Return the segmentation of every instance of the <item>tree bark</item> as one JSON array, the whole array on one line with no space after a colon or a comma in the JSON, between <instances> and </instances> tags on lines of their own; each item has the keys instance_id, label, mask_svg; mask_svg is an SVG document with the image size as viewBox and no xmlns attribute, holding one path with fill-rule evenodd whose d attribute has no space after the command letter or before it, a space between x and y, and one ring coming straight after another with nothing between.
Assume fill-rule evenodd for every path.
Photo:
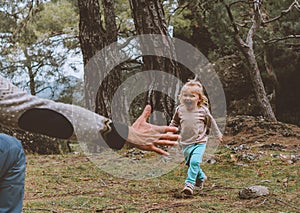
<instances>
[{"instance_id":1,"label":"tree bark","mask_svg":"<svg viewBox=\"0 0 300 213\"><path fill-rule=\"evenodd\" d=\"M118 31L115 18L116 17L115 13L114 4L114 0L102 0L102 3L104 10L105 27L106 31L106 38L107 44L110 44L114 42L117 42L117 37Z\"/></svg>"},{"instance_id":2,"label":"tree bark","mask_svg":"<svg viewBox=\"0 0 300 213\"><path fill-rule=\"evenodd\" d=\"M271 106L270 102L267 97L267 96L261 76L257 61L254 53L254 49L253 38L256 32L261 25L260 6L260 2L258 1L253 3L253 7L254 13L251 27L248 32L246 42L243 41L239 33L238 27L236 25L234 21L233 15L229 6L223 1L228 13L232 25L234 29L235 35L235 40L239 48L246 59L249 67L249 71L251 80L254 90L257 99L263 115L267 120L272 121L276 121L276 118Z\"/></svg>"},{"instance_id":3,"label":"tree bark","mask_svg":"<svg viewBox=\"0 0 300 213\"><path fill-rule=\"evenodd\" d=\"M105 45L105 40L104 42L105 35L103 27L101 22L100 15L100 8L98 0L78 0L78 4L80 17L79 28L79 38L84 61L84 65L87 65L88 61L95 55L97 51L101 50ZM85 68L84 75L85 99L86 107L91 110L95 110L95 104L96 92L93 87L98 84L99 78L100 80L99 72L92 70L86 70Z\"/></svg>"},{"instance_id":4,"label":"tree bark","mask_svg":"<svg viewBox=\"0 0 300 213\"><path fill-rule=\"evenodd\" d=\"M29 55L28 56L28 51L25 47L23 50L24 56L25 56L27 60L25 62L25 67L26 67L28 71L26 72L28 72L29 82L30 94L32 95L36 95L36 88L35 81L35 77L31 64L31 59Z\"/></svg>"},{"instance_id":5,"label":"tree bark","mask_svg":"<svg viewBox=\"0 0 300 213\"><path fill-rule=\"evenodd\" d=\"M253 39L254 36L261 24L260 3L261 2L254 2L253 5L254 15L253 19L253 23L248 33L247 37L247 41L248 47L247 52L245 52L247 58L250 66L250 75L258 101L262 109L263 114L266 119L272 121L276 121L276 118L271 106L270 102L267 97L263 82L261 77L260 72L255 56L254 52Z\"/></svg>"},{"instance_id":6,"label":"tree bark","mask_svg":"<svg viewBox=\"0 0 300 213\"><path fill-rule=\"evenodd\" d=\"M138 35L149 34L157 34L167 36L168 34L167 25L165 20L163 6L160 0L155 0L144 1L138 0L130 0L130 4L135 25L136 30ZM148 93L145 98L145 102L152 105L153 110L160 111L164 113L167 123L169 123L172 117L173 110L175 104L173 100L165 94L155 91L151 88L158 88L154 85L163 85L167 82L169 83L168 87L172 90L173 88L172 94L178 93L175 88L178 88L166 79L162 79L161 76L157 77L150 74L150 76L152 83L149 87ZM154 70L163 71L171 74L179 78L180 73L176 61L169 60L168 57L164 58L156 56L149 56L143 55L143 71L149 71ZM168 37L163 37L167 39L165 40L158 41L154 39L158 37L153 37L152 43L158 48L154 48L156 52L161 51L168 54L174 58L175 54L174 46ZM147 52L147 42L142 42L141 46L142 52ZM159 121L154 114L153 120ZM157 55L162 55L158 53Z\"/></svg>"},{"instance_id":7,"label":"tree bark","mask_svg":"<svg viewBox=\"0 0 300 213\"><path fill-rule=\"evenodd\" d=\"M97 94L96 101L96 105L95 112L100 114L111 118L111 104L114 94L118 87L121 83L121 69L118 65L117 67L113 68L107 76L101 76L102 83L99 88ZM105 45L109 45L117 41L118 31L115 18L114 1L112 0L102 0L103 9L104 11L105 33ZM100 58L104 58L107 60L105 64L115 64L113 55L104 55ZM109 52L102 52L102 54L109 54ZM122 100L119 101L123 104ZM117 115L114 116L118 117Z\"/></svg>"},{"instance_id":8,"label":"tree bark","mask_svg":"<svg viewBox=\"0 0 300 213\"><path fill-rule=\"evenodd\" d=\"M114 4L114 0L102 0L104 11L105 29L101 20L101 14L99 2L98 0L78 0L78 5L80 13L80 25L79 23L80 32L79 37L84 60L84 65L87 65L88 61L97 53L108 45L117 41L117 28L115 20ZM95 110L95 112L107 117L111 116L110 104L114 93L120 83L120 67L113 69L107 76L104 72L106 64L113 63L114 58L110 55L101 55L98 59L98 57L94 60L106 60L99 63L102 67L98 67L98 62L96 61L94 69L85 69L84 77L85 85L85 94L86 106L91 110ZM100 54L110 54L104 51Z\"/></svg>"}]
</instances>

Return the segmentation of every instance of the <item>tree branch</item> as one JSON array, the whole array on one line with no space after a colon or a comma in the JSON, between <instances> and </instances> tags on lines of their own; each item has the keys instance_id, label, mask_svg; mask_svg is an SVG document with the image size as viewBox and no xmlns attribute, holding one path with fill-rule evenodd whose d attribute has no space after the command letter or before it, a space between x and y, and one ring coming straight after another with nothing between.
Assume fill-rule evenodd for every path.
<instances>
[{"instance_id":1,"label":"tree branch","mask_svg":"<svg viewBox=\"0 0 300 213\"><path fill-rule=\"evenodd\" d=\"M48 89L52 90L53 88L49 86L48 86L46 87L45 87L37 91L36 90L36 94L37 94L47 89Z\"/></svg>"},{"instance_id":2,"label":"tree branch","mask_svg":"<svg viewBox=\"0 0 300 213\"><path fill-rule=\"evenodd\" d=\"M299 38L300 38L300 35L290 35L280 38L275 38L265 41L262 42L265 44L270 44L285 40L296 38L296 39Z\"/></svg>"},{"instance_id":3,"label":"tree branch","mask_svg":"<svg viewBox=\"0 0 300 213\"><path fill-rule=\"evenodd\" d=\"M273 18L269 20L262 20L262 24L267 24L275 21L281 18L287 14L294 8L296 8L296 10L300 12L300 5L298 1L299 0L294 0L294 2L290 5L288 9L281 11L281 14L276 17Z\"/></svg>"},{"instance_id":4,"label":"tree branch","mask_svg":"<svg viewBox=\"0 0 300 213\"><path fill-rule=\"evenodd\" d=\"M252 4L256 1L239 0L234 2L233 2L228 5L230 7L236 4L241 3Z\"/></svg>"},{"instance_id":5,"label":"tree branch","mask_svg":"<svg viewBox=\"0 0 300 213\"><path fill-rule=\"evenodd\" d=\"M20 32L25 28L29 20L31 15L32 15L34 7L34 1L32 0L31 3L27 4L29 5L29 10L27 15L24 19L24 20L21 21L20 24L12 34L12 36L11 40L14 41L17 37Z\"/></svg>"},{"instance_id":6,"label":"tree branch","mask_svg":"<svg viewBox=\"0 0 300 213\"><path fill-rule=\"evenodd\" d=\"M118 49L120 49L120 50L128 46L131 41L135 39L135 37L131 37L127 38L125 42L121 44L118 44Z\"/></svg>"},{"instance_id":7,"label":"tree branch","mask_svg":"<svg viewBox=\"0 0 300 213\"><path fill-rule=\"evenodd\" d=\"M248 47L248 46L243 40L240 35L239 30L234 20L233 14L232 14L230 6L225 3L226 2L222 0L221 2L223 3L226 9L232 26L234 30L236 40L238 41L238 45L239 43L242 47L243 48Z\"/></svg>"},{"instance_id":8,"label":"tree branch","mask_svg":"<svg viewBox=\"0 0 300 213\"><path fill-rule=\"evenodd\" d=\"M247 38L246 42L251 49L253 49L253 38L257 29L258 29L261 23L261 19L260 6L261 3L260 0L256 0L253 5L254 9L254 15L253 19L254 19L251 27L248 32Z\"/></svg>"}]
</instances>

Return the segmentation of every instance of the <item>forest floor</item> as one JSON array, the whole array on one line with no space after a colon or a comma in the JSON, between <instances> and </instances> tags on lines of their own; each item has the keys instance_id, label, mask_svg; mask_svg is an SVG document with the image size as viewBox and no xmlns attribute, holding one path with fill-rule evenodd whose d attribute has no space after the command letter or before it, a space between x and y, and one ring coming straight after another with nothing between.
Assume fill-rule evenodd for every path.
<instances>
[{"instance_id":1,"label":"forest floor","mask_svg":"<svg viewBox=\"0 0 300 213\"><path fill-rule=\"evenodd\" d=\"M141 180L131 180L115 177L99 169L88 157L81 153L76 153L60 155L27 155L27 171L25 187L25 195L23 212L154 212L273 212L300 212L300 128L293 125L267 122L259 118L244 116L238 116L228 119L225 133L224 144L219 146L211 161L202 164L202 168L208 177L203 190L195 192L193 196L185 196L181 193L186 175L187 167L183 162L167 173L159 177ZM270 194L266 196L249 199L240 199L239 190L251 185L262 185L268 187Z\"/></svg>"}]
</instances>

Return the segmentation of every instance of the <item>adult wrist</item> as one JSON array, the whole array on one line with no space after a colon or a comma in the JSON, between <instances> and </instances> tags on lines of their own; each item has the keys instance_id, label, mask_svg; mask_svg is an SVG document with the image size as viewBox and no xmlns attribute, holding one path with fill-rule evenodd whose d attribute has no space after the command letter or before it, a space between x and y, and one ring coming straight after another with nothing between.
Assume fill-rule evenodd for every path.
<instances>
[{"instance_id":1,"label":"adult wrist","mask_svg":"<svg viewBox=\"0 0 300 213\"><path fill-rule=\"evenodd\" d=\"M113 149L120 150L124 145L128 137L129 127L126 125L122 123L116 122L112 122L108 124L110 128L110 131L109 131L104 134L102 134L104 140L109 147Z\"/></svg>"}]
</instances>

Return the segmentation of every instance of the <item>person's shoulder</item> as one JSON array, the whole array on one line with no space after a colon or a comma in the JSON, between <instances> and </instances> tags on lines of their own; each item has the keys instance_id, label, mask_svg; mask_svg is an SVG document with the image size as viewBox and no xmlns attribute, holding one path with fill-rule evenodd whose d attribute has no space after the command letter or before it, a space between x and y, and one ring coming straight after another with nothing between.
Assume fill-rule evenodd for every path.
<instances>
[{"instance_id":1,"label":"person's shoulder","mask_svg":"<svg viewBox=\"0 0 300 213\"><path fill-rule=\"evenodd\" d=\"M201 105L198 109L198 110L206 113L210 113L209 108L205 105Z\"/></svg>"}]
</instances>

